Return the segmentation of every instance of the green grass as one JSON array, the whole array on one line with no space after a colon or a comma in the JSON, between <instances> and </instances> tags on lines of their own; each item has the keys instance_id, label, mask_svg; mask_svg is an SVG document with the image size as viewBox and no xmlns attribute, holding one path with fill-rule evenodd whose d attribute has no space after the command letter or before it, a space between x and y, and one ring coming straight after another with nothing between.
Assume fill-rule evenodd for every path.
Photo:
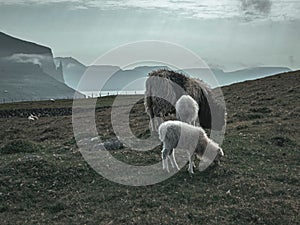
<instances>
[{"instance_id":1,"label":"green grass","mask_svg":"<svg viewBox=\"0 0 300 225\"><path fill-rule=\"evenodd\" d=\"M228 112L228 124L224 142L222 146L225 154L219 167L212 167L202 172L197 171L193 176L188 175L186 166L172 177L160 183L143 187L124 186L110 181L95 172L87 163L78 150L73 134L71 116L42 117L37 121L29 121L25 118L0 118L1 153L0 158L0 224L299 224L300 200L300 155L299 118L294 109L299 109L297 79L290 75L277 86L278 79L268 78L268 86L276 89L262 88L263 83L247 82L240 85L224 88ZM113 156L122 161L135 165L149 165L160 161L160 146L153 150L143 153L125 148L111 152ZM114 99L112 96L97 100L96 122L100 136L105 140L114 136L110 121L110 107ZM148 125L149 121L142 104L137 104L130 116L130 126L135 136L146 139L149 135ZM57 101L53 103L45 102L5 104L0 109L58 107L71 107L71 101ZM255 95L256 88L271 92L268 94ZM274 95L285 89L294 96ZM124 97L124 105L131 97ZM87 133L82 133L81 138L86 137ZM287 106L282 104L290 102ZM255 96L254 101L251 95Z\"/></svg>"},{"instance_id":2,"label":"green grass","mask_svg":"<svg viewBox=\"0 0 300 225\"><path fill-rule=\"evenodd\" d=\"M257 143L249 149L243 146L250 144L247 140L234 135L229 135L223 146L226 151L226 156L222 161L221 166L202 172L197 172L192 178L188 175L186 167L174 176L164 182L146 187L133 187L120 185L109 181L99 175L89 167L80 155L73 153L67 149L56 148L40 149L39 157L29 160L21 153L6 158L6 162L1 167L1 186L0 215L5 223L23 224L25 218L42 223L74 224L91 223L104 224L113 221L114 224L132 224L136 223L157 224L183 223L194 224L202 223L207 224L231 223L247 224L251 223L268 224L297 223L298 214L299 182L296 171L298 164L297 158L293 158L293 148L266 148ZM156 151L151 153L143 159L150 164L157 155ZM283 151L288 153L280 159L274 155L278 155ZM119 154L126 154L126 150L121 150ZM131 162L138 158L131 157Z\"/></svg>"},{"instance_id":3,"label":"green grass","mask_svg":"<svg viewBox=\"0 0 300 225\"><path fill-rule=\"evenodd\" d=\"M22 152L2 156L0 171L0 191L1 195L0 204L0 217L4 224L30 224L34 223L51 224L125 224L237 224L294 224L298 223L299 199L299 153L297 144L288 142L282 146L278 146L271 141L273 137L263 136L262 133L254 135L249 132L240 133L241 130L228 129L225 141L222 146L226 155L222 160L220 167L212 168L203 172L196 171L195 175L191 177L188 173L187 166L174 176L161 183L145 187L135 187L125 186L111 182L96 173L72 147L50 146L42 148L29 158ZM120 160L133 164L140 165L156 163L160 157L159 149L145 153L137 153L126 148L111 153Z\"/></svg>"},{"instance_id":4,"label":"green grass","mask_svg":"<svg viewBox=\"0 0 300 225\"><path fill-rule=\"evenodd\" d=\"M0 149L0 154L8 154L25 153L32 153L38 151L39 147L38 145L29 141L25 140L15 140L10 142Z\"/></svg>"}]
</instances>

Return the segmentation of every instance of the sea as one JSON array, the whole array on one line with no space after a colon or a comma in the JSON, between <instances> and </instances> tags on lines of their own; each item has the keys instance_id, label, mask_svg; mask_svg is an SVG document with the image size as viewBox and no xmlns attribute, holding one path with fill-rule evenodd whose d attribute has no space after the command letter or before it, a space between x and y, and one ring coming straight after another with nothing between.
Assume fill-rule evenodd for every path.
<instances>
[{"instance_id":1,"label":"sea","mask_svg":"<svg viewBox=\"0 0 300 225\"><path fill-rule=\"evenodd\" d=\"M94 98L106 96L126 95L144 95L145 90L141 90L125 91L115 91L111 90L109 91L100 91L102 92L96 91L90 91L80 92L85 95L86 95L87 98Z\"/></svg>"}]
</instances>

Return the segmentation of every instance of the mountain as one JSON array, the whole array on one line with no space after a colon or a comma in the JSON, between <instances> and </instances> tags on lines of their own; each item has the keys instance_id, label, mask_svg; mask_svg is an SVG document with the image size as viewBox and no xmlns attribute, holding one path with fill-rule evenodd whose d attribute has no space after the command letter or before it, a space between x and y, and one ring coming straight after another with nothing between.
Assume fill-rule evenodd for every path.
<instances>
[{"instance_id":1,"label":"mountain","mask_svg":"<svg viewBox=\"0 0 300 225\"><path fill-rule=\"evenodd\" d=\"M236 83L242 82L248 80L252 80L269 76L277 74L291 71L291 69L286 67L254 67L252 68L247 68L235 71L229 72L224 72L223 70L215 68L208 69L198 68L186 69L185 68L184 73L189 75L193 77L197 77L212 85L213 87L218 86L223 86L231 84ZM215 77L214 79L212 76L213 74ZM214 82L217 80L217 83Z\"/></svg>"},{"instance_id":2,"label":"mountain","mask_svg":"<svg viewBox=\"0 0 300 225\"><path fill-rule=\"evenodd\" d=\"M164 68L165 69L169 68L165 66L140 66L133 69L125 70L120 69L119 67L107 65L100 65L86 66L74 59L69 57L70 58L54 58L57 66L62 62L64 77L66 84L75 89L81 91L100 91L101 84L106 81L107 76L111 78L106 83L102 91L118 91L124 89L129 91L136 90L144 90L144 83L147 76L151 71ZM216 68L194 68L179 70L178 71L190 76L202 79L213 87L219 86L223 86L248 80L256 79L284 72L292 71L286 67L255 67L253 68L248 68L230 72L224 72L223 70ZM86 75L84 81L77 87L80 80L85 72Z\"/></svg>"},{"instance_id":3,"label":"mountain","mask_svg":"<svg viewBox=\"0 0 300 225\"><path fill-rule=\"evenodd\" d=\"M1 81L0 86L0 97L2 101L9 101L32 100L56 98L72 98L76 91L67 86L64 82L62 71L62 67L56 67L54 63L52 51L50 48L12 37L6 34L0 32L0 77ZM77 94L82 97L84 97L84 95Z\"/></svg>"},{"instance_id":4,"label":"mountain","mask_svg":"<svg viewBox=\"0 0 300 225\"><path fill-rule=\"evenodd\" d=\"M0 101L11 101L36 100L56 99L65 98L73 98L75 91L66 85L58 81L44 72L39 66L29 63L14 63L12 64L5 64L5 66L1 66L0 73L1 82L0 85ZM85 97L82 94L81 97Z\"/></svg>"},{"instance_id":5,"label":"mountain","mask_svg":"<svg viewBox=\"0 0 300 225\"><path fill-rule=\"evenodd\" d=\"M146 77L148 73L154 70L161 68L168 68L161 66L144 66L133 68L135 69L123 70L117 66L105 65L98 65L86 66L81 63L75 59L71 57L58 57L54 59L56 66L62 65L65 83L69 86L77 90L82 91L100 91L99 89L105 81L105 84L101 91L109 91L122 90L127 84L126 90L144 90L144 82ZM84 80L79 84L80 80L84 75ZM129 84L134 81L136 82L133 84Z\"/></svg>"},{"instance_id":6,"label":"mountain","mask_svg":"<svg viewBox=\"0 0 300 225\"><path fill-rule=\"evenodd\" d=\"M44 72L48 74L60 82L64 82L63 75L60 70L57 70L53 60L53 55L52 50L48 47L43 46L30 42L19 39L8 35L4 33L0 32L0 58L2 58L2 62L4 60L11 62L16 62L25 63L29 62L33 64L36 64L40 66Z\"/></svg>"},{"instance_id":7,"label":"mountain","mask_svg":"<svg viewBox=\"0 0 300 225\"><path fill-rule=\"evenodd\" d=\"M60 64L61 63L63 71L63 78L66 84L70 87L74 89L77 89L77 86L82 76L87 68L87 67L75 59L71 57L56 57L55 59L54 57L54 62L57 68Z\"/></svg>"},{"instance_id":8,"label":"mountain","mask_svg":"<svg viewBox=\"0 0 300 225\"><path fill-rule=\"evenodd\" d=\"M218 80L222 83L222 87L224 85L250 80L261 78L273 75L288 72L292 71L291 70L291 69L287 67L252 67L254 68L249 68L235 71L231 72L227 72L225 76L218 76Z\"/></svg>"},{"instance_id":9,"label":"mountain","mask_svg":"<svg viewBox=\"0 0 300 225\"><path fill-rule=\"evenodd\" d=\"M139 90L137 91L144 90L145 86L145 81L147 77L148 74L152 71L160 69L166 69L169 67L161 66L141 66L137 67L133 68L135 69L121 70L121 69L116 72L108 81L103 90L105 91L108 90L112 91L115 90L132 91Z\"/></svg>"}]
</instances>

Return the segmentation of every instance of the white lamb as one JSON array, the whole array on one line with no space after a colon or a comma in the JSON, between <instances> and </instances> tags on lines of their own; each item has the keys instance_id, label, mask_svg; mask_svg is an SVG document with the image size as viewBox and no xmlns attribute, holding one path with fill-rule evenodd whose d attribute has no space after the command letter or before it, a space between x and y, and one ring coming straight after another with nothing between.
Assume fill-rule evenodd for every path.
<instances>
[{"instance_id":1,"label":"white lamb","mask_svg":"<svg viewBox=\"0 0 300 225\"><path fill-rule=\"evenodd\" d=\"M176 117L181 121L185 122L189 124L195 125L198 117L199 107L198 103L189 95L182 95L178 100L176 103L175 107L176 109Z\"/></svg>"},{"instance_id":2,"label":"white lamb","mask_svg":"<svg viewBox=\"0 0 300 225\"><path fill-rule=\"evenodd\" d=\"M159 139L163 142L162 159L163 165L163 169L166 169L169 173L168 159L170 159L171 164L179 170L179 168L175 158L174 151L175 147L177 149L187 150L189 161L189 166L188 171L193 174L193 162L192 158L195 154L199 160L209 162L218 162L220 157L224 156L223 150L219 146L219 145L209 138L201 127L196 127L186 123L179 121L166 121L159 126ZM201 161L199 164L199 171L201 168ZM205 157L203 155L206 150Z\"/></svg>"},{"instance_id":3,"label":"white lamb","mask_svg":"<svg viewBox=\"0 0 300 225\"><path fill-rule=\"evenodd\" d=\"M28 118L28 120L33 121L40 119L36 116L31 114L30 115Z\"/></svg>"}]
</instances>

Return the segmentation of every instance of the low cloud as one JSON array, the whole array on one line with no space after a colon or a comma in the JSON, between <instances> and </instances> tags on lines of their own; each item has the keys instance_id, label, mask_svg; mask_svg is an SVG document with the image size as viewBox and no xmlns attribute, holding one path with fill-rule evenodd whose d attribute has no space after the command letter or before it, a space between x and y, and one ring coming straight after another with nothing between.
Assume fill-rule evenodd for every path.
<instances>
[{"instance_id":1,"label":"low cloud","mask_svg":"<svg viewBox=\"0 0 300 225\"><path fill-rule=\"evenodd\" d=\"M70 63L66 65L66 68L69 69L77 68L78 66L78 65L71 63Z\"/></svg>"},{"instance_id":2,"label":"low cloud","mask_svg":"<svg viewBox=\"0 0 300 225\"><path fill-rule=\"evenodd\" d=\"M17 54L13 54L13 55L6 58L8 60L12 62L23 63L31 63L37 65L42 66L42 62L50 59L50 57L36 54L27 54L19 53Z\"/></svg>"}]
</instances>

